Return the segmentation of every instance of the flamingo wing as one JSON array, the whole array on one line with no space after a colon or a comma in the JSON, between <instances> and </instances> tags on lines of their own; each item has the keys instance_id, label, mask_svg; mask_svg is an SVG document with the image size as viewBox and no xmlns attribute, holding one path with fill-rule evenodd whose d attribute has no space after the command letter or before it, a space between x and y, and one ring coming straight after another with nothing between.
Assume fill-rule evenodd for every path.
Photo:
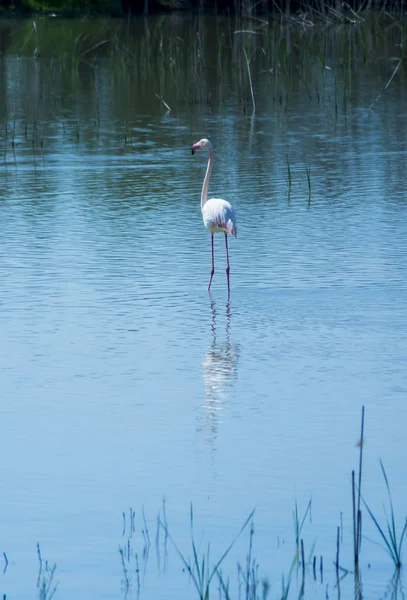
<instances>
[{"instance_id":1,"label":"flamingo wing","mask_svg":"<svg viewBox=\"0 0 407 600\"><path fill-rule=\"evenodd\" d=\"M221 232L228 233L231 235L237 236L237 230L235 213L233 208L229 202L222 199L213 198L206 202L202 210L203 220L206 228L212 233Z\"/></svg>"}]
</instances>

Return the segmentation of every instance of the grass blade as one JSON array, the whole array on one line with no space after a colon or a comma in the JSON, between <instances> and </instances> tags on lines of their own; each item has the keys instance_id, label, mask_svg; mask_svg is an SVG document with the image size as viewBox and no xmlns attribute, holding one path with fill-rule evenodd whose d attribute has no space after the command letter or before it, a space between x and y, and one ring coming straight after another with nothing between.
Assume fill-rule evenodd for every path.
<instances>
[{"instance_id":1,"label":"grass blade","mask_svg":"<svg viewBox=\"0 0 407 600\"><path fill-rule=\"evenodd\" d=\"M246 527L247 525L254 515L255 509L253 509L237 534L230 544L224 552L221 557L216 564L209 579L209 583L211 581L214 575L218 570L221 564L239 537Z\"/></svg>"},{"instance_id":2,"label":"grass blade","mask_svg":"<svg viewBox=\"0 0 407 600\"><path fill-rule=\"evenodd\" d=\"M193 559L192 564L187 560L177 545L175 541L169 532L167 526L160 519L160 524L176 550L181 560L192 579L199 595L200 600L209 600L209 595L210 585L214 575L218 573L219 567L247 525L254 515L255 509L252 510L237 534L216 563L210 572L209 567L209 558L210 546L208 545L207 554L202 556L202 561L199 560L197 548L195 542L194 531L193 508L191 504L190 512L190 516L192 540Z\"/></svg>"},{"instance_id":3,"label":"grass blade","mask_svg":"<svg viewBox=\"0 0 407 600\"><path fill-rule=\"evenodd\" d=\"M406 534L407 526L407 519L400 534L399 540L397 540L397 534L394 508L392 500L391 491L387 475L382 461L380 460L381 469L384 478L388 496L390 511L390 518L387 518L387 535L376 518L364 499L362 500L379 533L385 544L386 549L390 555L394 563L396 569L400 569L401 565L401 558L403 542Z\"/></svg>"}]
</instances>

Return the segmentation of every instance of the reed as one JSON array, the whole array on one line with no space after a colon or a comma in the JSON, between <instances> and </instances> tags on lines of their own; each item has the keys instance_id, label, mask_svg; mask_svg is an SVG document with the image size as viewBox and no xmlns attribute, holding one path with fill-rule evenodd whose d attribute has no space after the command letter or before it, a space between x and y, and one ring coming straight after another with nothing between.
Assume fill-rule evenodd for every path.
<instances>
[{"instance_id":1,"label":"reed","mask_svg":"<svg viewBox=\"0 0 407 600\"><path fill-rule=\"evenodd\" d=\"M143 523L144 527L142 529L142 533L144 541L143 554L143 558L146 560L148 557L151 545L151 540L149 532L148 524L146 518L144 509L144 505L142 508L142 513Z\"/></svg>"},{"instance_id":2,"label":"reed","mask_svg":"<svg viewBox=\"0 0 407 600\"><path fill-rule=\"evenodd\" d=\"M37 552L39 563L39 568L37 582L37 587L39 594L39 600L51 600L55 594L59 583L54 581L56 569L56 564L51 565L48 561L43 559L39 543L37 543Z\"/></svg>"},{"instance_id":3,"label":"reed","mask_svg":"<svg viewBox=\"0 0 407 600\"><path fill-rule=\"evenodd\" d=\"M292 582L292 578L293 574L295 568L298 563L297 554L293 559L287 575L287 576L282 575L281 588L281 597L280 595L281 600L288 600L290 590Z\"/></svg>"},{"instance_id":4,"label":"reed","mask_svg":"<svg viewBox=\"0 0 407 600\"><path fill-rule=\"evenodd\" d=\"M290 164L289 160L289 156L288 152L286 156L287 165L288 181L288 185L290 189L292 185L292 178Z\"/></svg>"},{"instance_id":5,"label":"reed","mask_svg":"<svg viewBox=\"0 0 407 600\"><path fill-rule=\"evenodd\" d=\"M133 536L136 532L136 515L131 507L127 518L125 511L122 513L123 523L122 537L125 538L118 548L122 570L122 590L125 596L131 592L133 587L133 581L135 578L135 589L138 597L141 587L141 576L145 577L151 542L148 528L143 506L142 511L142 525L141 529L142 537L142 550L137 550L137 539Z\"/></svg>"},{"instance_id":6,"label":"reed","mask_svg":"<svg viewBox=\"0 0 407 600\"><path fill-rule=\"evenodd\" d=\"M362 536L362 524L361 501L362 497L361 493L362 487L363 448L364 444L364 419L365 411L364 406L362 406L360 439L358 443L359 449L359 463L358 482L356 486L355 471L352 471L352 505L353 527L353 537L354 563L355 573L358 573L359 569L359 561Z\"/></svg>"},{"instance_id":7,"label":"reed","mask_svg":"<svg viewBox=\"0 0 407 600\"><path fill-rule=\"evenodd\" d=\"M404 524L399 533L396 527L396 521L391 491L386 471L381 460L380 461L381 470L384 479L387 492L390 515L386 517L385 524L380 524L379 519L375 516L366 501L362 500L367 510L379 533L385 548L392 560L396 570L400 570L402 563L402 553L404 541L407 529L407 516Z\"/></svg>"},{"instance_id":8,"label":"reed","mask_svg":"<svg viewBox=\"0 0 407 600\"><path fill-rule=\"evenodd\" d=\"M297 556L299 555L300 549L300 542L301 536L305 521L308 515L311 517L312 499L311 497L301 518L298 511L298 507L297 500L295 500L295 506L293 512L293 517L295 537Z\"/></svg>"},{"instance_id":9,"label":"reed","mask_svg":"<svg viewBox=\"0 0 407 600\"><path fill-rule=\"evenodd\" d=\"M306 166L306 170L308 189L308 205L310 205L311 201L311 171L309 166Z\"/></svg>"},{"instance_id":10,"label":"reed","mask_svg":"<svg viewBox=\"0 0 407 600\"><path fill-rule=\"evenodd\" d=\"M126 564L125 551L123 547L119 547L119 549L118 550L121 558L121 562L123 571L123 585L125 594L129 593L130 587L130 581L129 571Z\"/></svg>"},{"instance_id":11,"label":"reed","mask_svg":"<svg viewBox=\"0 0 407 600\"><path fill-rule=\"evenodd\" d=\"M236 541L253 517L255 510L252 511L244 523L235 537L213 566L209 566L210 558L210 546L208 545L206 552L199 556L195 540L194 529L194 523L193 508L191 504L190 511L190 518L191 536L192 552L193 556L192 560L188 559L182 552L168 531L167 527L161 522L161 526L165 528L169 539L172 543L194 584L200 600L209 600L211 583L215 575L219 573L220 566L234 545Z\"/></svg>"},{"instance_id":12,"label":"reed","mask_svg":"<svg viewBox=\"0 0 407 600\"><path fill-rule=\"evenodd\" d=\"M166 108L167 109L167 113L171 112L171 108L165 101L162 97L157 94L155 94L156 96L162 103Z\"/></svg>"},{"instance_id":13,"label":"reed","mask_svg":"<svg viewBox=\"0 0 407 600\"><path fill-rule=\"evenodd\" d=\"M400 58L390 78L382 91L377 96L369 108L371 111L375 105L381 97L382 95L387 89L391 83L399 69L402 63L402 58Z\"/></svg>"},{"instance_id":14,"label":"reed","mask_svg":"<svg viewBox=\"0 0 407 600\"><path fill-rule=\"evenodd\" d=\"M243 596L245 600L250 600L258 597L258 588L260 583L259 578L259 565L253 557L253 547L254 525L251 521L249 541L249 548L246 557L246 566L244 567L238 562L238 577L241 577L243 582L244 596Z\"/></svg>"},{"instance_id":15,"label":"reed","mask_svg":"<svg viewBox=\"0 0 407 600\"><path fill-rule=\"evenodd\" d=\"M157 515L157 526L155 539L155 543L157 564L160 571L162 567L164 571L166 568L168 557L168 526L166 510L166 500L164 496L162 503L162 507ZM161 531L162 529L165 535L161 536Z\"/></svg>"},{"instance_id":16,"label":"reed","mask_svg":"<svg viewBox=\"0 0 407 600\"><path fill-rule=\"evenodd\" d=\"M244 53L247 66L247 69L250 87L251 97L252 100L253 114L256 110L256 108L254 96L253 87L251 75L250 64L245 48L242 49Z\"/></svg>"},{"instance_id":17,"label":"reed","mask_svg":"<svg viewBox=\"0 0 407 600\"><path fill-rule=\"evenodd\" d=\"M364 3L360 0L352 0L353 8L346 2L341 4L335 3L331 0L308 0L304 2L296 0L288 4L280 0L223 0L222 9L233 14L249 18L271 14L295 21L302 20L306 24L310 19L318 17L328 23L339 21L340 23L353 24L361 21L360 12L366 7L374 7L379 10L391 10L401 19L403 8L403 2L398 2L391 5L386 0ZM91 3L85 0L61 0L57 2L53 0L23 0L17 5L10 5L10 14L27 14L32 11L36 13L47 13L57 10L59 16L71 16L83 17L94 16L95 12L100 15L108 15L112 17L127 17L127 9L117 0L95 0ZM174 0L157 0L153 2L146 0L137 0L131 4L131 13L139 15L157 14L171 10L178 12L180 5ZM213 12L219 7L215 0L211 0L205 3L201 0L197 0L188 6L198 8L200 12L208 11Z\"/></svg>"},{"instance_id":18,"label":"reed","mask_svg":"<svg viewBox=\"0 0 407 600\"><path fill-rule=\"evenodd\" d=\"M7 570L9 562L7 556L6 552L3 552L3 556L5 561L5 565L3 570L3 574L5 574Z\"/></svg>"},{"instance_id":19,"label":"reed","mask_svg":"<svg viewBox=\"0 0 407 600\"><path fill-rule=\"evenodd\" d=\"M364 24L360 11L357 19L346 6L335 8L335 12L329 11L323 1L320 7L305 7L303 13L282 12L271 21L257 15L251 0L240 2L247 19L238 12L232 19L216 15L213 35L203 16L194 14L187 17L169 16L165 19L128 19L115 23L85 21L63 31L56 25L45 27L42 20L24 23L12 35L18 55L31 57L41 49L41 60L33 61L40 85L29 93L16 81L16 101L4 100L3 121L8 124L9 148L14 145L18 153L18 136L11 142L14 112L17 120L15 131L32 127L34 121L47 123L47 135L55 137L51 127L73 128L77 143L85 141L88 121L96 122L99 129L109 101L114 106L123 105L122 122L129 122L134 116L134 96L146 106L161 102L165 111L176 112L177 105L183 105L220 109L239 98L246 112L258 112L268 106L277 116L287 110L294 94L301 93L303 97L323 110L332 107L337 121L343 113L350 114L356 54L370 58L376 44L387 36L386 45L395 43L385 26L390 17L371 19ZM110 66L110 92L101 94L96 73L100 68L100 61ZM346 35L321 35L329 15L330 26L337 22L349 24ZM94 76L95 86L92 107L84 101L83 81L91 81ZM353 27L341 14L346 13L360 24L360 28ZM395 66L393 80L402 71ZM48 146L47 137L42 137L43 148ZM47 76L44 64L51 57L48 69ZM103 114L99 104L103 96ZM36 144L41 145L36 133Z\"/></svg>"}]
</instances>

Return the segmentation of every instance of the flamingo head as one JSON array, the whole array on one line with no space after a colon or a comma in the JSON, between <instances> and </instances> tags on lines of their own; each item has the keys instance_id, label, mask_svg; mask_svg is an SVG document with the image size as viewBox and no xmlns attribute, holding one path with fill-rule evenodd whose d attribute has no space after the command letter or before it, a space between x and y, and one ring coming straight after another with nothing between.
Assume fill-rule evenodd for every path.
<instances>
[{"instance_id":1,"label":"flamingo head","mask_svg":"<svg viewBox=\"0 0 407 600\"><path fill-rule=\"evenodd\" d=\"M208 139L204 138L203 138L192 146L192 155L198 150L202 148L206 147L210 150L212 147L212 146Z\"/></svg>"}]
</instances>

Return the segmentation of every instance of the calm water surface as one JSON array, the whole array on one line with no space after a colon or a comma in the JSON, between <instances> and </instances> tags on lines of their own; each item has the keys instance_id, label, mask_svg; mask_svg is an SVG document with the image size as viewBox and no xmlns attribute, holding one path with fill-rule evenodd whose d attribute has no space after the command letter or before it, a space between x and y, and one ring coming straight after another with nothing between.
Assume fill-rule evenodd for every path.
<instances>
[{"instance_id":1,"label":"calm water surface","mask_svg":"<svg viewBox=\"0 0 407 600\"><path fill-rule=\"evenodd\" d=\"M247 78L246 63L238 61L233 23L219 22L226 51L222 81L214 71L217 52L206 46L206 80L194 80L182 61L194 56L193 35L213 36L213 20L184 18L136 22L133 35L138 76L105 50L78 56L78 28L89 26L88 46L98 42L96 27L127 28L127 24L40 22L40 57L33 59L32 23L2 23L7 42L2 54L1 215L0 365L2 388L1 417L1 543L9 561L1 586L8 599L35 596L38 571L37 541L44 560L56 565L57 598L126 598L119 545L132 549L126 558L133 596L137 596L137 567L141 569L140 598L191 598L195 592L170 541L156 535L158 514L167 519L169 532L186 556L191 555L189 509L193 503L197 542L203 552L209 541L214 562L255 507L254 554L260 566L259 577L268 576L273 599L280 594L282 573L287 575L296 550L292 514L296 500L301 515L312 497L312 519L305 522L303 532L306 555L324 556L325 581L309 579L307 595L320 598L335 594L336 528L342 523L341 565L352 570L351 470L358 467L361 406L366 407L363 491L370 506L382 517L386 493L378 459L382 458L390 480L398 523L405 517L407 292L406 107L402 76L396 78L372 111L368 108L394 71L398 34L377 37L366 24L366 61L352 49L360 33L339 28L310 33L294 26L291 50L309 36L302 66L284 51L285 69L273 80L269 72L284 59L276 53L275 30L262 28L251 55L257 110L252 116L247 80L243 92L237 75ZM205 135L216 148L210 194L231 200L237 212L239 237L230 240L231 298L227 297L223 238L216 238L216 267L211 296L206 292L210 269L210 236L202 224L199 201L207 157L204 152L191 157L190 145ZM362 558L364 597L385 597L393 568L366 513ZM151 58L153 33L166 27L185 43L171 80L164 57ZM246 530L223 567L237 586L236 561L245 563L249 537ZM147 561L143 555L143 508L152 543ZM351 574L341 582L346 596L354 594ZM341 52L348 43L352 60L346 72ZM316 62L324 35L326 65ZM57 36L64 47L59 54L48 47ZM168 113L156 93L173 106ZM287 50L287 31L278 38ZM196 89L212 98L205 104ZM133 536L129 508L135 511ZM293 182L288 186L287 159Z\"/></svg>"}]
</instances>

